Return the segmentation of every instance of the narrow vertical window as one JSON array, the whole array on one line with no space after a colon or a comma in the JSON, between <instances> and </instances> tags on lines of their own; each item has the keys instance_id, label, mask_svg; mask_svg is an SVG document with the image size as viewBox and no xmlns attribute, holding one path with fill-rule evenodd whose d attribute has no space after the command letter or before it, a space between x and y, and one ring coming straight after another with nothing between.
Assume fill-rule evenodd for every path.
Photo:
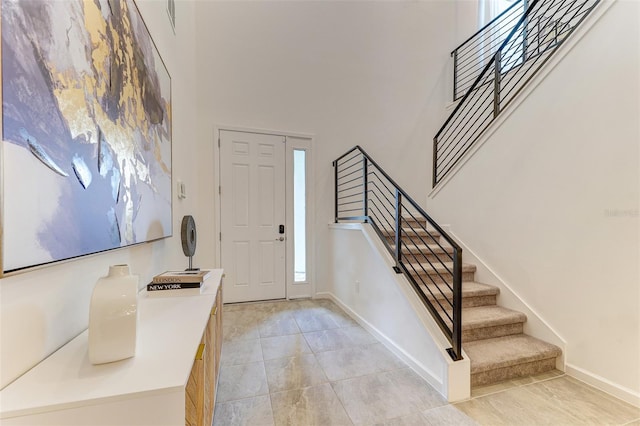
<instances>
[{"instance_id":1,"label":"narrow vertical window","mask_svg":"<svg viewBox=\"0 0 640 426\"><path fill-rule=\"evenodd\" d=\"M527 0L479 0L478 17L479 28L481 28L490 23L504 12L504 14L492 24L491 28L486 31L478 50L481 63L485 64L492 59L498 49L509 35L515 26L520 20L526 10ZM517 66L521 65L524 59L526 46L525 43L525 36L526 32L521 29L513 37L510 44L506 46L501 55L500 69L504 73ZM510 7L512 8L507 12Z\"/></svg>"},{"instance_id":2,"label":"narrow vertical window","mask_svg":"<svg viewBox=\"0 0 640 426\"><path fill-rule=\"evenodd\" d=\"M293 180L294 192L293 196L294 214L294 282L303 282L307 281L306 265L306 151L294 149L293 154L294 159L293 170Z\"/></svg>"}]
</instances>

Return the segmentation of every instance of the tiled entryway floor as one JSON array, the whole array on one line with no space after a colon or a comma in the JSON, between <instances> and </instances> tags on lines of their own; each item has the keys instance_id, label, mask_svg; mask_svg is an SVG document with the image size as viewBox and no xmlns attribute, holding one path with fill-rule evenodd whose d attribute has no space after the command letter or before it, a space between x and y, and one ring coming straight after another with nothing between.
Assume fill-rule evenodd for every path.
<instances>
[{"instance_id":1,"label":"tiled entryway floor","mask_svg":"<svg viewBox=\"0 0 640 426\"><path fill-rule=\"evenodd\" d=\"M330 300L303 300L224 305L223 322L224 335L217 399L214 418L214 426L243 425L290 425L295 426L328 425L536 425L540 424L559 425L640 425L640 409L622 402L559 372L549 373L474 390L471 400L451 405L428 384Z\"/></svg>"}]
</instances>

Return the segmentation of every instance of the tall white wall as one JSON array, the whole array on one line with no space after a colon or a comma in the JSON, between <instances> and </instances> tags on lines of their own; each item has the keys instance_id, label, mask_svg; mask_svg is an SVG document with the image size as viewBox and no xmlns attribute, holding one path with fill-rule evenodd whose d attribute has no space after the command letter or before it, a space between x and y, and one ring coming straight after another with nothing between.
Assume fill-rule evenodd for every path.
<instances>
[{"instance_id":1,"label":"tall white wall","mask_svg":"<svg viewBox=\"0 0 640 426\"><path fill-rule=\"evenodd\" d=\"M487 140L477 152L451 180L427 202L428 211L444 223L517 293L567 342L566 360L568 372L629 400L640 404L640 34L640 2L621 0L615 2L606 13Z\"/></svg>"},{"instance_id":2,"label":"tall white wall","mask_svg":"<svg viewBox=\"0 0 640 426\"><path fill-rule=\"evenodd\" d=\"M315 136L314 148L316 209L315 213L317 290L322 291L332 280L327 272L330 259L327 224L333 220L333 178L331 161L356 144L361 145L411 193L422 194L429 177L426 163L430 147L428 140L445 115L441 108L450 97L448 58L454 38L456 3L448 1L401 2L198 2L200 111L202 115L200 149L204 163L214 164L214 127L219 124L311 134ZM217 169L210 166L205 181L213 183ZM215 211L214 201L208 201L208 210ZM208 190L214 194L213 184Z\"/></svg>"},{"instance_id":3,"label":"tall white wall","mask_svg":"<svg viewBox=\"0 0 640 426\"><path fill-rule=\"evenodd\" d=\"M156 242L91 256L0 279L0 388L5 386L84 330L88 324L88 310L91 293L96 280L107 273L109 264L129 263L132 273L140 276L140 285L144 285L154 275L166 269L182 267L187 263L182 253L179 231L183 214L196 214L198 207L198 172L193 166L196 160L197 120L195 101L196 84L195 77L195 45L194 3L176 2L177 30L175 36L170 26L164 3L152 0L136 0L139 8L172 78L173 142L173 176L187 183L188 199L178 200L174 190L173 213L173 237ZM213 261L213 253L197 252L197 258L208 265Z\"/></svg>"}]
</instances>

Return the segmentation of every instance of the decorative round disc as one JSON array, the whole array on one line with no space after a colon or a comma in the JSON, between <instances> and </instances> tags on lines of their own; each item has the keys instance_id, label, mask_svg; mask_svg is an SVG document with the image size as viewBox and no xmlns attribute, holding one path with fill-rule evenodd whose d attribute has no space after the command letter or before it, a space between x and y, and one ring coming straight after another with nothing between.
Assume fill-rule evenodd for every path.
<instances>
[{"instance_id":1,"label":"decorative round disc","mask_svg":"<svg viewBox=\"0 0 640 426\"><path fill-rule=\"evenodd\" d=\"M191 215L187 215L183 217L181 227L181 238L183 251L185 256L191 257L195 254L196 246L196 227L194 219Z\"/></svg>"}]
</instances>

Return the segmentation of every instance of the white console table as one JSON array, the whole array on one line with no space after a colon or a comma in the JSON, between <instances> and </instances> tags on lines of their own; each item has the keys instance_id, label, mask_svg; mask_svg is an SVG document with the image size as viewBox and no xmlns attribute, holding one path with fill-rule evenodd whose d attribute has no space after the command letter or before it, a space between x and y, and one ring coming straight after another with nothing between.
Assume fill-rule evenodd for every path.
<instances>
[{"instance_id":1,"label":"white console table","mask_svg":"<svg viewBox=\"0 0 640 426\"><path fill-rule=\"evenodd\" d=\"M133 358L101 365L92 365L88 358L88 331L82 333L0 392L0 423L5 426L16 425L185 425L185 396L188 381L196 368L194 361L204 335L208 333L214 316L218 315L218 323L221 327L221 296L216 300L222 277L222 269L215 269L209 276L202 294L194 296L148 297L144 289L138 296L139 313L136 354ZM223 336L217 335L217 351L212 352L216 372L212 373L215 381L219 359L219 346ZM209 385L209 393L215 391L215 383Z\"/></svg>"}]
</instances>

